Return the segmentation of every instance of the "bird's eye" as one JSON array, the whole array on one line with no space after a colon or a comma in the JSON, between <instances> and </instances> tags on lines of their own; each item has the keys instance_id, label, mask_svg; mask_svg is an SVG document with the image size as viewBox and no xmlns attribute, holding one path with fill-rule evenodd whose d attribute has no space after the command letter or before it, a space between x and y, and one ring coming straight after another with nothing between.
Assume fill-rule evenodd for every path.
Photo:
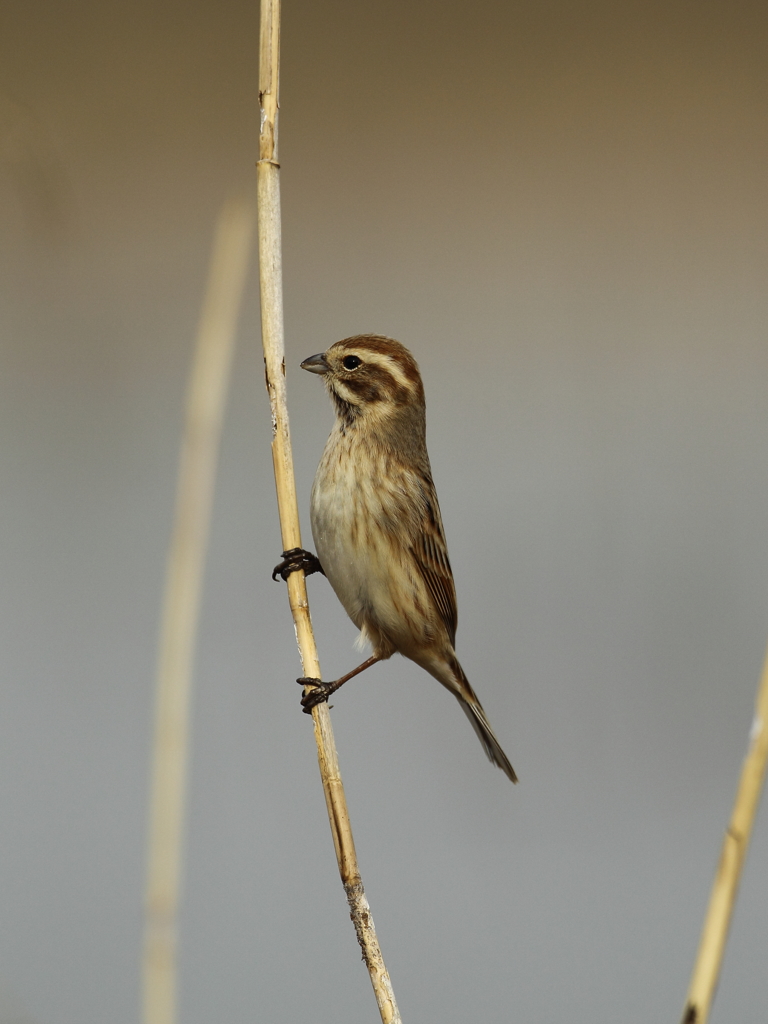
<instances>
[{"instance_id":1,"label":"bird's eye","mask_svg":"<svg viewBox=\"0 0 768 1024\"><path fill-rule=\"evenodd\" d=\"M345 357L342 362L344 367L348 370L354 370L362 364L362 360L354 355L350 355Z\"/></svg>"}]
</instances>

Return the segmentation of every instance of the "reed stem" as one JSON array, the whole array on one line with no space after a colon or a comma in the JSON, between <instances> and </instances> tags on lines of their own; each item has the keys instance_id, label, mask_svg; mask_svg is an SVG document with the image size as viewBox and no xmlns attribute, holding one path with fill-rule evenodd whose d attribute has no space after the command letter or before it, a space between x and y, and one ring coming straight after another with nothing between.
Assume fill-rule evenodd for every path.
<instances>
[{"instance_id":1,"label":"reed stem","mask_svg":"<svg viewBox=\"0 0 768 1024\"><path fill-rule=\"evenodd\" d=\"M258 197L258 228L262 329L267 387L271 403L273 430L272 449L283 549L301 547L300 530L286 396L282 285L279 165L277 161L277 132L279 64L280 0L261 0L259 100L261 117L260 158L257 167ZM383 1024L402 1024L361 880L327 703L323 703L312 710L319 765L335 851L355 930L372 983ZM304 675L320 678L320 669L310 616L303 570L288 575L287 588Z\"/></svg>"},{"instance_id":2,"label":"reed stem","mask_svg":"<svg viewBox=\"0 0 768 1024\"><path fill-rule=\"evenodd\" d=\"M177 488L175 519L167 566L157 669L155 727L151 784L143 962L143 1024L174 1024L176 1017L176 960L177 920L180 895L192 671L204 565L215 480L216 463L238 319L249 260L254 217L251 205L232 200L223 207L218 223L186 402L186 414Z\"/></svg>"},{"instance_id":3,"label":"reed stem","mask_svg":"<svg viewBox=\"0 0 768 1024\"><path fill-rule=\"evenodd\" d=\"M735 901L763 786L768 758L768 658L767 654L757 694L748 750L744 760L731 818L725 835L682 1019L682 1024L706 1024L717 985Z\"/></svg>"}]
</instances>

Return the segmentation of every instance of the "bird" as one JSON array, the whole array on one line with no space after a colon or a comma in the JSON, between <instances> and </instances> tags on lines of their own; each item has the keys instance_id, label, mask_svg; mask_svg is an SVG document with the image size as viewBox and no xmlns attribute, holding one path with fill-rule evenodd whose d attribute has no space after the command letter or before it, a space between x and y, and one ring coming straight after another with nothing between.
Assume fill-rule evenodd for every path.
<instances>
[{"instance_id":1,"label":"bird","mask_svg":"<svg viewBox=\"0 0 768 1024\"><path fill-rule=\"evenodd\" d=\"M513 783L518 780L454 651L457 622L456 591L426 445L425 393L419 369L411 352L398 341L381 335L367 334L346 338L301 362L301 368L322 377L335 410L335 421L316 472L310 499L311 528L317 555L298 547L282 553L284 560L273 571L273 580L301 569L308 575L319 572L325 575L350 618L360 631L359 644L370 643L373 654L349 673L331 682L303 676L297 681L305 687L301 702L307 714L357 674L398 652L427 671L455 696L471 723L490 761L501 769Z\"/></svg>"}]
</instances>

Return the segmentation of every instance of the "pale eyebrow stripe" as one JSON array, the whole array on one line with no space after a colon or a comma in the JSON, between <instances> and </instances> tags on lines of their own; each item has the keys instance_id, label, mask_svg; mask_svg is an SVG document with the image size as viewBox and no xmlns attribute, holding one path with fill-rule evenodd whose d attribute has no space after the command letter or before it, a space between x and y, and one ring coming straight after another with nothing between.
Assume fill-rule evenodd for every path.
<instances>
[{"instance_id":1,"label":"pale eyebrow stripe","mask_svg":"<svg viewBox=\"0 0 768 1024\"><path fill-rule=\"evenodd\" d=\"M361 349L359 356L364 362L376 365L389 372L398 384L409 391L413 389L413 382L406 376L398 362L391 357L384 354ZM350 354L357 354L353 352Z\"/></svg>"}]
</instances>

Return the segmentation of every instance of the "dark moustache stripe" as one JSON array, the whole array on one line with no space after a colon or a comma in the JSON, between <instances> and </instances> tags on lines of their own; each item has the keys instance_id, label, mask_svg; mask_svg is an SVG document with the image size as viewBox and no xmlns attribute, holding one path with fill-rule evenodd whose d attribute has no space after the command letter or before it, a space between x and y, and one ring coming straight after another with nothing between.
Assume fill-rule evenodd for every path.
<instances>
[{"instance_id":1,"label":"dark moustache stripe","mask_svg":"<svg viewBox=\"0 0 768 1024\"><path fill-rule=\"evenodd\" d=\"M347 429L351 428L354 424L356 419L359 414L359 408L349 402L344 400L335 390L331 389L330 394L335 405L337 414L341 422L341 431L344 435Z\"/></svg>"}]
</instances>

